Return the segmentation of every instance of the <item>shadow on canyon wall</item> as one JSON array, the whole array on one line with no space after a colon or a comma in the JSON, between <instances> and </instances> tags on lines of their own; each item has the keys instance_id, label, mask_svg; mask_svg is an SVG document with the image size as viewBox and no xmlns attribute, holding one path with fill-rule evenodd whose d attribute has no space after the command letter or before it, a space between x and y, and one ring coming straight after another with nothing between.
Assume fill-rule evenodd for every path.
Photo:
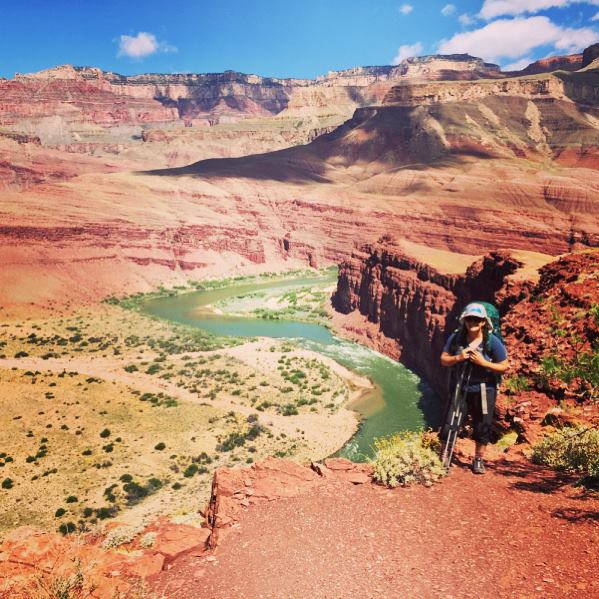
<instances>
[{"instance_id":1,"label":"shadow on canyon wall","mask_svg":"<svg viewBox=\"0 0 599 599\"><path fill-rule=\"evenodd\" d=\"M474 158L483 160L497 158L493 153L475 144L465 147L449 147L440 128L434 124L435 119L429 108L415 107L384 106L358 109L352 118L331 132L320 136L308 144L275 151L235 158L218 158L203 160L184 167L148 170L142 173L157 176L190 176L204 178L243 178L287 182L296 184L345 182L353 184L360 175L346 170L357 165L361 167L364 179L381 174L392 174L406 165L415 170L440 169L463 165L467 158Z\"/></svg>"}]
</instances>

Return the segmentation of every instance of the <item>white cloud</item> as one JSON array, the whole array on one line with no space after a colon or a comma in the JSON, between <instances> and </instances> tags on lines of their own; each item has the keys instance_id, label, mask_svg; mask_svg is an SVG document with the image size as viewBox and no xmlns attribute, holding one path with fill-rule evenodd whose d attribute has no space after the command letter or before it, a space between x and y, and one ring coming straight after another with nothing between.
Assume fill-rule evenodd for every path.
<instances>
[{"instance_id":1,"label":"white cloud","mask_svg":"<svg viewBox=\"0 0 599 599\"><path fill-rule=\"evenodd\" d=\"M525 57L513 63L504 65L502 68L503 71L517 71L521 70L525 68L535 60L529 57Z\"/></svg>"},{"instance_id":2,"label":"white cloud","mask_svg":"<svg viewBox=\"0 0 599 599\"><path fill-rule=\"evenodd\" d=\"M414 44L410 45L401 45L396 56L393 61L394 65L400 64L404 59L418 55L423 52L423 46L419 41Z\"/></svg>"},{"instance_id":3,"label":"white cloud","mask_svg":"<svg viewBox=\"0 0 599 599\"><path fill-rule=\"evenodd\" d=\"M458 17L458 20L462 26L469 26L475 23L476 19L472 17L469 14L465 13Z\"/></svg>"},{"instance_id":4,"label":"white cloud","mask_svg":"<svg viewBox=\"0 0 599 599\"><path fill-rule=\"evenodd\" d=\"M535 48L545 45L553 45L556 49L567 52L575 52L597 41L599 35L593 29L587 28L572 29L560 27L544 16L526 18L504 19L497 20L475 30L456 34L451 39L442 41L439 45L438 51L443 54L466 53L494 62L502 58L518 59L528 54Z\"/></svg>"},{"instance_id":5,"label":"white cloud","mask_svg":"<svg viewBox=\"0 0 599 599\"><path fill-rule=\"evenodd\" d=\"M408 3L404 4L399 8L399 10L403 15L407 15L413 11L413 5L407 4Z\"/></svg>"},{"instance_id":6,"label":"white cloud","mask_svg":"<svg viewBox=\"0 0 599 599\"><path fill-rule=\"evenodd\" d=\"M572 4L584 4L599 5L599 0L485 0L479 14L483 18L489 20L499 16L508 15L514 16L526 13L534 13L551 8L562 8Z\"/></svg>"},{"instance_id":7,"label":"white cloud","mask_svg":"<svg viewBox=\"0 0 599 599\"><path fill-rule=\"evenodd\" d=\"M598 12L590 19L593 21L599 21L599 12Z\"/></svg>"},{"instance_id":8,"label":"white cloud","mask_svg":"<svg viewBox=\"0 0 599 599\"><path fill-rule=\"evenodd\" d=\"M456 12L456 6L452 4L446 4L440 11L442 15L446 17L450 16Z\"/></svg>"},{"instance_id":9,"label":"white cloud","mask_svg":"<svg viewBox=\"0 0 599 599\"><path fill-rule=\"evenodd\" d=\"M140 59L158 52L165 53L177 52L177 48L157 40L155 35L147 32L140 32L135 36L121 35L119 39L119 47L118 56L127 56L131 58Z\"/></svg>"}]
</instances>

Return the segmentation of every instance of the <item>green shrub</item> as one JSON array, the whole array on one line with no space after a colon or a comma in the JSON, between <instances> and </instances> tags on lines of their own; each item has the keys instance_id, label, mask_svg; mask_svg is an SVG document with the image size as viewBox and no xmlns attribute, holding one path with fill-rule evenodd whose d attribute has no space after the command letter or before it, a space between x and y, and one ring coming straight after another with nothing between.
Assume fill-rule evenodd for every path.
<instances>
[{"instance_id":1,"label":"green shrub","mask_svg":"<svg viewBox=\"0 0 599 599\"><path fill-rule=\"evenodd\" d=\"M55 517L59 518L63 516L66 512L66 510L65 509L61 507L62 508L58 508L55 513Z\"/></svg>"},{"instance_id":2,"label":"green shrub","mask_svg":"<svg viewBox=\"0 0 599 599\"><path fill-rule=\"evenodd\" d=\"M62 535L66 535L72 533L76 530L76 525L72 522L66 522L68 523L64 523L59 526L58 530Z\"/></svg>"},{"instance_id":3,"label":"green shrub","mask_svg":"<svg viewBox=\"0 0 599 599\"><path fill-rule=\"evenodd\" d=\"M428 487L446 473L438 454L439 440L428 432L418 432L404 431L388 437L375 439L373 447L375 455L372 461L374 468L374 479L391 487L406 486L412 483L420 483Z\"/></svg>"},{"instance_id":4,"label":"green shrub","mask_svg":"<svg viewBox=\"0 0 599 599\"><path fill-rule=\"evenodd\" d=\"M591 482L599 482L599 429L579 426L560 430L544 438L532 447L531 459L535 463L549 466L557 470L579 473Z\"/></svg>"},{"instance_id":5,"label":"green shrub","mask_svg":"<svg viewBox=\"0 0 599 599\"><path fill-rule=\"evenodd\" d=\"M513 376L511 377L506 377L503 381L503 385L506 393L510 395L518 394L518 393L529 390L530 386L528 381L526 377L522 376Z\"/></svg>"},{"instance_id":6,"label":"green shrub","mask_svg":"<svg viewBox=\"0 0 599 599\"><path fill-rule=\"evenodd\" d=\"M555 355L547 355L542 358L540 371L537 376L538 381L543 389L551 390L551 380L555 379L568 385L576 382L576 393L582 399L595 397L599 384L599 348L595 345L591 351L578 351L571 361L564 360Z\"/></svg>"},{"instance_id":7,"label":"green shrub","mask_svg":"<svg viewBox=\"0 0 599 599\"><path fill-rule=\"evenodd\" d=\"M160 451L164 450L166 447L165 443L163 442L159 442L159 443L155 445L154 449Z\"/></svg>"},{"instance_id":8,"label":"green shrub","mask_svg":"<svg viewBox=\"0 0 599 599\"><path fill-rule=\"evenodd\" d=\"M287 416L298 415L299 412L294 404L286 404L281 407L281 412L283 416Z\"/></svg>"},{"instance_id":9,"label":"green shrub","mask_svg":"<svg viewBox=\"0 0 599 599\"><path fill-rule=\"evenodd\" d=\"M155 374L160 371L160 367L161 368L159 364L153 363L146 369L146 373L149 374Z\"/></svg>"},{"instance_id":10,"label":"green shrub","mask_svg":"<svg viewBox=\"0 0 599 599\"><path fill-rule=\"evenodd\" d=\"M123 485L123 489L127 494L127 500L130 502L134 502L139 499L145 498L149 492L147 488L134 481L132 481Z\"/></svg>"},{"instance_id":11,"label":"green shrub","mask_svg":"<svg viewBox=\"0 0 599 599\"><path fill-rule=\"evenodd\" d=\"M67 497L65 501L67 502L65 503L74 503L78 501L78 498L75 496L71 495Z\"/></svg>"},{"instance_id":12,"label":"green shrub","mask_svg":"<svg viewBox=\"0 0 599 599\"><path fill-rule=\"evenodd\" d=\"M97 518L101 520L114 517L118 511L118 508L115 506L111 506L109 507L102 507L95 510Z\"/></svg>"},{"instance_id":13,"label":"green shrub","mask_svg":"<svg viewBox=\"0 0 599 599\"><path fill-rule=\"evenodd\" d=\"M3 480L1 486L4 489L11 489L14 485L14 484L12 480L13 479L7 478Z\"/></svg>"},{"instance_id":14,"label":"green shrub","mask_svg":"<svg viewBox=\"0 0 599 599\"><path fill-rule=\"evenodd\" d=\"M187 478L191 478L192 477L196 474L198 470L198 467L194 462L187 467L183 473L183 476Z\"/></svg>"},{"instance_id":15,"label":"green shrub","mask_svg":"<svg viewBox=\"0 0 599 599\"><path fill-rule=\"evenodd\" d=\"M102 438L107 438L109 435L110 437L111 432L109 429L105 429L101 431L100 436Z\"/></svg>"}]
</instances>

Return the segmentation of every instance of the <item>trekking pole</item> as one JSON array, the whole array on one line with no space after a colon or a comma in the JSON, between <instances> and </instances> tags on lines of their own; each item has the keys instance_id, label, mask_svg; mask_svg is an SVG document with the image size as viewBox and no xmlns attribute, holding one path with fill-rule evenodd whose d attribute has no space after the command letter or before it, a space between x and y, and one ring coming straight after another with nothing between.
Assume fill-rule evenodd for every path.
<instances>
[{"instance_id":1,"label":"trekking pole","mask_svg":"<svg viewBox=\"0 0 599 599\"><path fill-rule=\"evenodd\" d=\"M466 408L466 395L471 373L471 364L468 362L462 366L460 374L453 393L449 417L445 424L447 432L447 435L441 458L443 467L448 470L451 464L453 453Z\"/></svg>"}]
</instances>

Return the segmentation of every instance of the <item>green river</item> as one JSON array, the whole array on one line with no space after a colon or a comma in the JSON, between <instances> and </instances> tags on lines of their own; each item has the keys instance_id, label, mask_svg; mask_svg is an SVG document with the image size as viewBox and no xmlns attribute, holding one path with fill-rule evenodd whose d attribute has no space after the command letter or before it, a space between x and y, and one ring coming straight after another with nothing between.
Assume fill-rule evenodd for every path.
<instances>
[{"instance_id":1,"label":"green river","mask_svg":"<svg viewBox=\"0 0 599 599\"><path fill-rule=\"evenodd\" d=\"M414 430L436 424L439 417L438 398L420 378L397 362L377 352L359 344L334 337L327 328L316 324L285 320L269 320L260 318L219 315L208 309L202 310L201 306L209 306L226 299L263 291L284 293L289 290L335 283L336 275L326 277L300 278L238 285L211 290L186 293L175 296L148 300L143 304L142 311L157 317L197 327L221 336L288 338L304 348L319 352L372 381L375 387L357 402L348 406L361 415L361 426L355 436L336 454L357 461L363 461L372 456L371 446L375 437L380 437L404 430Z\"/></svg>"}]
</instances>

